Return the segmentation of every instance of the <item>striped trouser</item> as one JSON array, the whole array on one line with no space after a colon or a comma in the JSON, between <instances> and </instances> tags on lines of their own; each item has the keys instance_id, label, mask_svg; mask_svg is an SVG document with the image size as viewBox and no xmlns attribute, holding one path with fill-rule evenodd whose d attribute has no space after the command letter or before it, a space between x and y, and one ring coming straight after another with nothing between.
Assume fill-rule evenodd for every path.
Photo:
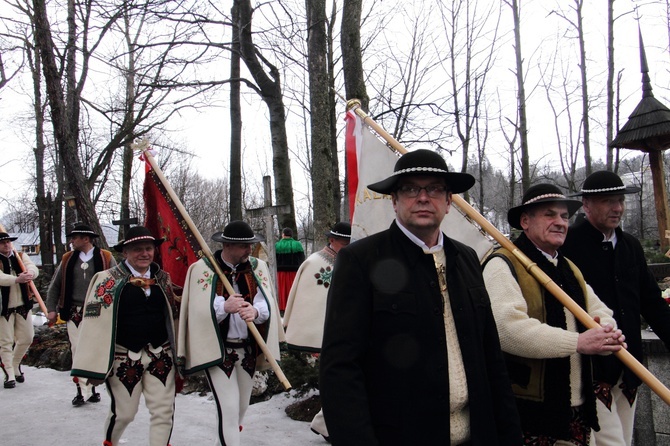
<instances>
[{"instance_id":1,"label":"striped trouser","mask_svg":"<svg viewBox=\"0 0 670 446\"><path fill-rule=\"evenodd\" d=\"M150 414L149 446L167 446L172 433L175 393L175 371L169 343L162 347L154 348L146 347L139 352L131 352L117 344L112 373L105 382L111 401L110 411L105 424L105 440L108 444L117 445L125 429L133 420L138 410L141 395L144 395L145 401Z\"/></svg>"}]
</instances>

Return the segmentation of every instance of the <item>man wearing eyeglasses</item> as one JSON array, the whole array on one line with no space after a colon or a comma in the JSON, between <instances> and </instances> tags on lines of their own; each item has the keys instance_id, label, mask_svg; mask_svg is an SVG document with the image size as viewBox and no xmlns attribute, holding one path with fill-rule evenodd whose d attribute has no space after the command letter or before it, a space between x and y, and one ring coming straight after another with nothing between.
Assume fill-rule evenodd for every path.
<instances>
[{"instance_id":1,"label":"man wearing eyeglasses","mask_svg":"<svg viewBox=\"0 0 670 446\"><path fill-rule=\"evenodd\" d=\"M450 209L453 193L461 193L472 187L475 181L470 174L449 172L445 162L438 154L428 150L417 150L401 157L395 166L393 175L367 187L377 193L390 194L397 217L389 229L351 244L338 252L328 299L321 360L320 392L331 441L335 445L443 445L521 445L521 429L477 255L472 249L444 235L440 229L441 222Z\"/></svg>"}]
</instances>

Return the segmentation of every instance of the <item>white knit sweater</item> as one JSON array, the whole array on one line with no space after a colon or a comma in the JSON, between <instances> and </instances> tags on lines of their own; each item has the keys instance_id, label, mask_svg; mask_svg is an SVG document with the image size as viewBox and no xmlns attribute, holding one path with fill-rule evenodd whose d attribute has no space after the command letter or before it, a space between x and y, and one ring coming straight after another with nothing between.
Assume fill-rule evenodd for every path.
<instances>
[{"instance_id":1,"label":"white knit sweater","mask_svg":"<svg viewBox=\"0 0 670 446\"><path fill-rule=\"evenodd\" d=\"M570 357L571 406L578 406L583 403L581 380L581 367L577 350L578 333L575 317L565 308L567 330L550 326L527 315L527 305L522 295L521 290L506 261L500 258L493 258L486 264L483 274L485 282L491 301L493 313L495 318L503 351L517 356L529 358L547 358ZM592 288L587 284L587 313L593 317L599 316L601 324L609 324L616 328L616 321L612 318L613 313L595 294Z\"/></svg>"}]
</instances>

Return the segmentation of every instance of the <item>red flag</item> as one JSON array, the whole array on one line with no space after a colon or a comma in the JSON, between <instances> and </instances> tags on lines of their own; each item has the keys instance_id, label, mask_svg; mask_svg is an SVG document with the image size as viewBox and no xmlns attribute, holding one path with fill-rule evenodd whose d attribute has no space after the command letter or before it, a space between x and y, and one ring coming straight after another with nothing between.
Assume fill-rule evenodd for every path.
<instances>
[{"instance_id":1,"label":"red flag","mask_svg":"<svg viewBox=\"0 0 670 446\"><path fill-rule=\"evenodd\" d=\"M183 287L188 267L199 259L196 253L201 249L195 237L175 207L165 188L149 163L145 161L144 201L145 205L145 226L157 237L165 240L160 246L157 261L165 271L169 273L173 283L183 289Z\"/></svg>"}]
</instances>

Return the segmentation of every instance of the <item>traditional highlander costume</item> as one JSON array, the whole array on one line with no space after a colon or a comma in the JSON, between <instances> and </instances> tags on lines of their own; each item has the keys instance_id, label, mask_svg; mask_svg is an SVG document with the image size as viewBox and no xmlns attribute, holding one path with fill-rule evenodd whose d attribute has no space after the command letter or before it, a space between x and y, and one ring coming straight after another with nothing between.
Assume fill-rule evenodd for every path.
<instances>
[{"instance_id":1,"label":"traditional highlander costume","mask_svg":"<svg viewBox=\"0 0 670 446\"><path fill-rule=\"evenodd\" d=\"M151 416L149 441L151 446L166 446L171 436L174 409L175 381L174 352L176 348L174 320L178 318L178 309L169 275L152 262L149 272L141 276L125 261L115 267L95 275L88 289L79 341L71 374L78 377L105 381L111 400L110 412L105 425L105 445L116 446L124 430L134 418L143 394ZM163 240L155 240L147 228L137 226L130 229L127 239L114 247L118 251L128 250L133 243L152 241L157 246Z\"/></svg>"},{"instance_id":2,"label":"traditional highlander costume","mask_svg":"<svg viewBox=\"0 0 670 446\"><path fill-rule=\"evenodd\" d=\"M670 350L670 306L662 299L660 289L648 268L640 242L633 236L616 227L612 238L606 239L601 231L585 218L580 218L570 229L565 243L561 250L577 264L596 293L614 313L618 326L625 334L629 352L640 362L643 358L640 323L641 314L666 346ZM594 369L593 378L596 383L596 390L598 401L598 416L602 429L596 436L598 446L630 444L633 430L636 391L641 382L637 376L621 363L617 356L593 357ZM626 187L618 176L611 172L601 171L594 173L586 179L581 191L576 196L614 195L636 193L641 189L634 187Z\"/></svg>"},{"instance_id":3,"label":"traditional highlander costume","mask_svg":"<svg viewBox=\"0 0 670 446\"><path fill-rule=\"evenodd\" d=\"M218 424L218 444L224 446L236 446L240 444L240 432L243 419L249 404L253 383L254 372L270 366L253 337L249 334L245 321L237 314L229 314L224 311L225 300L230 297L209 261L203 258L189 267L185 281L179 329L178 357L186 375L204 371L217 404ZM215 259L236 292L242 295L245 301L257 310L258 315L254 322L274 357L279 359L279 344L281 327L277 319L279 311L272 293L273 288L267 263L251 256L243 263L232 265L224 261L220 250L214 253ZM260 241L245 222L230 222L223 231L212 236L213 240L225 243L250 244Z\"/></svg>"},{"instance_id":4,"label":"traditional highlander costume","mask_svg":"<svg viewBox=\"0 0 670 446\"><path fill-rule=\"evenodd\" d=\"M108 269L116 265L116 261L112 256L112 252L93 246L89 252L82 252L78 250L69 251L64 254L61 262L54 274L48 289L46 304L47 312L58 312L61 320L66 321L67 332L71 347L72 357L74 357L79 337L79 327L83 317L83 308L89 284L95 274ZM81 383L77 377L73 377L77 392L71 404L78 406L86 401L93 402L100 402L100 397L93 386ZM90 237L91 239L99 237L89 226L80 223L65 237L72 237L76 235Z\"/></svg>"},{"instance_id":5,"label":"traditional highlander costume","mask_svg":"<svg viewBox=\"0 0 670 446\"><path fill-rule=\"evenodd\" d=\"M507 366L515 395L527 444L554 444L558 441L578 445L588 445L591 428L598 429L594 398L591 388L591 357L576 353L579 334L586 328L529 273L511 252L503 248L488 258L484 268L484 277L491 300L502 348L506 355ZM559 253L550 260L523 232L515 242L516 246L556 283L581 307L594 317L600 317L601 323L615 325L611 312L600 300L586 283L578 268ZM523 197L523 205L510 209L508 219L512 227L521 229L519 219L522 213L532 206L549 202L559 202L568 204L570 216L582 205L578 201L566 199L554 185L543 185L532 186Z\"/></svg>"},{"instance_id":6,"label":"traditional highlander costume","mask_svg":"<svg viewBox=\"0 0 670 446\"><path fill-rule=\"evenodd\" d=\"M28 284L15 282L17 277L23 271L15 254L20 256L25 269L33 274L33 278L37 277L40 272L27 255L13 251L8 256L0 253L0 259L2 266L0 273L0 289L2 302L0 316L0 360L4 374L4 388L14 388L17 382L22 383L25 379L20 369L21 362L33 340L34 334L34 328L32 324L32 314L31 310L33 305L28 290ZM0 241L13 241L17 239L4 232L0 232Z\"/></svg>"},{"instance_id":7,"label":"traditional highlander costume","mask_svg":"<svg viewBox=\"0 0 670 446\"><path fill-rule=\"evenodd\" d=\"M296 277L298 269L305 259L305 255L303 247L301 243L293 238L293 231L289 228L284 228L282 232L282 238L275 243L276 266L277 274L277 292L279 309L283 312L286 308L287 302L290 291Z\"/></svg>"},{"instance_id":8,"label":"traditional highlander costume","mask_svg":"<svg viewBox=\"0 0 670 446\"><path fill-rule=\"evenodd\" d=\"M330 286L335 260L337 253L329 244L321 250L310 255L305 262L301 265L288 297L288 303L284 315L283 324L286 330L286 339L289 349L317 353L321 351L328 290ZM325 234L329 239L333 237L350 240L351 236L351 225L346 222L339 222L329 231ZM313 418L310 427L314 432L328 438L329 436L322 409Z\"/></svg>"}]
</instances>

